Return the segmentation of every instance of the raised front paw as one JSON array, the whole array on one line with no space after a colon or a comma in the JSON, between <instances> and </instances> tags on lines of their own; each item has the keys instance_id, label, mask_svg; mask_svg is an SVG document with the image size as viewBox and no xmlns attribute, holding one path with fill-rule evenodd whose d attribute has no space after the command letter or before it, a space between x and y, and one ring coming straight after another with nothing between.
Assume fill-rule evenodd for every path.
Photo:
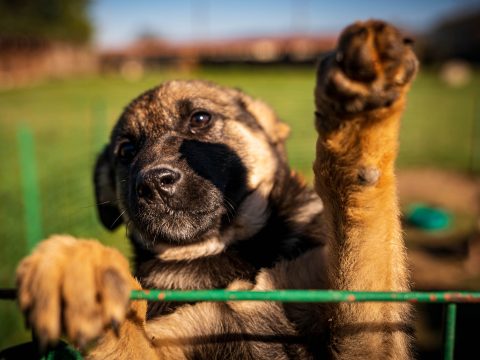
<instances>
[{"instance_id":1,"label":"raised front paw","mask_svg":"<svg viewBox=\"0 0 480 360\"><path fill-rule=\"evenodd\" d=\"M117 250L106 247L95 241L85 240L77 240L69 236L53 236L39 245L32 254L24 259L17 268L18 301L22 310L25 314L27 323L32 327L41 345L45 346L55 342L63 332L79 347L84 347L87 343L101 335L108 326L116 328L125 317L130 291L134 282L130 274L128 262Z\"/></svg>"},{"instance_id":2,"label":"raised front paw","mask_svg":"<svg viewBox=\"0 0 480 360\"><path fill-rule=\"evenodd\" d=\"M316 93L317 113L332 112L339 116L362 112L390 106L402 95L402 91L413 78L418 67L418 62L411 48L411 40L404 38L396 28L382 21L372 20L364 22L358 22L346 28L341 35L337 49L322 59L318 68Z\"/></svg>"}]
</instances>

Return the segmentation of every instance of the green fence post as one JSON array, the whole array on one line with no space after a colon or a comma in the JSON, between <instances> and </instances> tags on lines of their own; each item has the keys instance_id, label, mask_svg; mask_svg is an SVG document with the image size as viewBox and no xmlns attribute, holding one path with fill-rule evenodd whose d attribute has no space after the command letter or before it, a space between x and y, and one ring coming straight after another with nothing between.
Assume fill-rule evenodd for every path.
<instances>
[{"instance_id":1,"label":"green fence post","mask_svg":"<svg viewBox=\"0 0 480 360\"><path fill-rule=\"evenodd\" d=\"M474 109L472 128L471 150L470 159L470 171L474 174L480 173L480 98L478 95L475 100Z\"/></svg>"},{"instance_id":2,"label":"green fence post","mask_svg":"<svg viewBox=\"0 0 480 360\"><path fill-rule=\"evenodd\" d=\"M28 251L31 251L36 244L42 237L43 233L42 230L41 215L40 196L38 188L38 184L36 162L34 140L33 134L30 128L25 125L21 125L17 132L17 137L19 149L21 174L22 195L24 203L24 211L25 223L26 239Z\"/></svg>"},{"instance_id":3,"label":"green fence post","mask_svg":"<svg viewBox=\"0 0 480 360\"><path fill-rule=\"evenodd\" d=\"M107 143L108 129L108 112L107 105L104 99L99 99L91 103L90 112L90 134L91 138L90 145L90 152L89 157L93 160L92 169L94 165L97 157ZM97 212L93 207L93 211L90 211L90 226L92 229L99 226L99 222Z\"/></svg>"},{"instance_id":4,"label":"green fence post","mask_svg":"<svg viewBox=\"0 0 480 360\"><path fill-rule=\"evenodd\" d=\"M93 153L96 157L97 154L103 147L107 142L108 126L108 120L107 107L106 103L103 99L96 101L92 104L92 121L93 119L92 127L93 139L92 143L93 149Z\"/></svg>"},{"instance_id":5,"label":"green fence post","mask_svg":"<svg viewBox=\"0 0 480 360\"><path fill-rule=\"evenodd\" d=\"M454 360L455 338L456 318L457 308L457 304L453 303L447 303L447 309L445 325L444 348L444 360Z\"/></svg>"}]
</instances>

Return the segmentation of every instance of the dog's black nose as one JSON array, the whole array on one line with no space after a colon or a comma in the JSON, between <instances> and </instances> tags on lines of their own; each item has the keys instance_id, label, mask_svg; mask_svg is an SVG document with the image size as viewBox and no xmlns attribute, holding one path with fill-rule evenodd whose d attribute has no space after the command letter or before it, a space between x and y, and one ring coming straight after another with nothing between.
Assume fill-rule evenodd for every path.
<instances>
[{"instance_id":1,"label":"dog's black nose","mask_svg":"<svg viewBox=\"0 0 480 360\"><path fill-rule=\"evenodd\" d=\"M136 192L138 197L147 200L153 200L158 196L169 195L173 195L181 178L181 174L179 171L168 168L156 168L139 174L136 183Z\"/></svg>"}]
</instances>

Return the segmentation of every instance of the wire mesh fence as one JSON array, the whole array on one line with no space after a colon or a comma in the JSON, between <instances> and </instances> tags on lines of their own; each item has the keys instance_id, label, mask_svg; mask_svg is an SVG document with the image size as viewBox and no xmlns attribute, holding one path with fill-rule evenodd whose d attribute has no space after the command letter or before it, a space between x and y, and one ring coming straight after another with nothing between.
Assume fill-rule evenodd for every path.
<instances>
[{"instance_id":1,"label":"wire mesh fence","mask_svg":"<svg viewBox=\"0 0 480 360\"><path fill-rule=\"evenodd\" d=\"M69 94L55 103L60 94L46 85L33 98L27 94L15 97L4 95L1 104L10 103L8 110L4 105L1 112L2 128L0 135L0 149L4 155L3 166L12 170L13 174L2 178L3 188L9 190L1 193L3 207L0 211L2 223L0 234L4 243L0 272L1 286L11 285L16 262L43 236L53 233L69 233L76 236L97 238L110 245L123 246L124 253L128 253L128 242L115 240L124 237L123 231L112 236L102 229L96 218L93 194L91 170L97 154L107 139L107 130L113 122L122 106L132 96L160 81L160 77L156 75L145 83L119 85L118 81L110 78L108 86L83 88L84 84L76 83L77 89L62 87L61 91ZM404 120L404 142L413 139L413 144L402 144L402 148L408 150L399 163L408 164L425 150L422 146L426 144L432 147L440 163L453 163L449 156L458 156L458 162L469 169L479 171L479 109L466 115L458 110L469 111L469 96L442 89L446 94L440 101L431 90L430 83L438 87L429 76L416 87ZM311 74L306 72L300 80L296 72L288 87L276 82L279 74L275 71L265 78L250 80L244 73L227 81L223 79L224 74L214 75L223 82L239 85L246 89L255 88L254 94L273 104L287 120L305 119L304 127L295 128L294 134L315 138L311 130L311 109L300 101L305 97L305 88L311 88ZM18 328L23 325L14 303L3 302L0 308L0 336L2 340L0 348L19 340L11 336L12 318ZM451 122L451 113L445 110L447 106L464 123L453 126L447 136L435 135L441 143L424 141L418 136L422 133L432 135L427 120L422 123L421 119L435 118L435 129L451 129L443 125ZM313 154L311 143L300 137L293 143L292 148L305 147L305 151L290 152L290 159L297 167L301 160L302 168L310 169L312 159L304 154ZM444 293L451 298L446 303L447 324L453 324L456 317L456 300L475 302L476 298L467 299L472 293L462 293L461 299L452 293ZM286 301L295 294L283 291L275 294L246 294L241 296L257 296L258 301ZM132 293L132 298L153 297L162 297L168 298L186 296L181 293L167 293L160 290L141 293ZM243 298L232 299L228 293L210 293L205 301L227 301L249 301ZM477 125L473 134L471 148L465 132L472 135L469 129L472 113ZM434 293L424 293L425 304L438 303L435 298L441 295ZM438 115L432 115L432 107L424 104L443 104ZM453 340L445 343L446 354L453 354ZM52 130L63 117L70 117L60 125L62 133ZM31 192L32 178L36 177L37 194ZM462 139L462 151L451 151L459 148L453 140ZM451 338L454 327L446 326L450 333L444 332L445 338ZM30 111L23 113L17 110L23 108L26 100ZM415 298L403 299L397 301L424 302ZM199 294L192 294L191 302L198 296L207 296ZM17 124L22 122L28 126L18 128ZM8 206L22 201L22 206ZM108 92L108 101L101 100ZM393 301L380 298L372 301ZM50 126L42 125L44 120L49 122ZM329 293L314 296L333 296ZM34 162L35 169L27 169ZM36 176L26 175L30 170ZM351 301L347 298L334 301ZM272 88L278 88L279 92L273 92ZM311 103L311 99L306 99L304 103ZM48 103L40 107L40 102ZM123 93L120 88L129 90ZM345 293L347 297L353 294Z\"/></svg>"},{"instance_id":2,"label":"wire mesh fence","mask_svg":"<svg viewBox=\"0 0 480 360\"><path fill-rule=\"evenodd\" d=\"M65 114L60 109L53 109L50 114L46 109L38 118L24 119L12 115L12 122L7 122L9 114L2 113L2 130L0 134L0 145L4 158L2 166L0 197L2 204L0 208L0 237L2 241L0 268L0 283L2 287L12 286L14 281L15 268L21 258L29 253L35 244L47 234L58 233L68 233L78 236L97 238L109 244L113 242L123 243L124 233L110 234L101 227L96 218L96 213L91 170L97 155L106 142L108 122L117 115L109 116L106 104L102 101L96 101L88 104L82 104L76 113L70 106L66 114L74 119L61 125L61 131L52 131L51 124L60 121ZM24 340L28 335L23 329L23 322L14 304L0 303L0 348ZM126 245L123 252L128 253Z\"/></svg>"}]
</instances>

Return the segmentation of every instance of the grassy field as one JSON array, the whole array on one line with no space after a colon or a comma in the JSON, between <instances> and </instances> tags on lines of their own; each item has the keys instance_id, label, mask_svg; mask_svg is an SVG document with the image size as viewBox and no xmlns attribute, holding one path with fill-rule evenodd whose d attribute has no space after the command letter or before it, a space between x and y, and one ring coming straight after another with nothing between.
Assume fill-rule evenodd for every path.
<instances>
[{"instance_id":1,"label":"grassy field","mask_svg":"<svg viewBox=\"0 0 480 360\"><path fill-rule=\"evenodd\" d=\"M276 109L281 118L291 126L292 132L288 145L289 156L293 167L311 179L311 168L314 152L315 132L313 128L313 97L314 75L313 69L268 68L235 68L216 70L203 70L192 74L164 73L150 73L139 82L131 83L114 76L84 78L65 81L54 81L28 88L0 92L0 149L3 156L1 170L0 193L0 236L2 243L0 253L0 287L12 286L15 266L26 253L24 209L21 194L19 159L16 136L19 126L26 125L32 129L35 135L37 164L41 194L43 234L68 233L84 237L96 237L108 244L112 244L128 254L128 246L123 229L111 234L102 229L95 218L91 169L97 153L107 139L109 129L127 102L142 91L170 78L202 78L241 88L251 94L267 101ZM475 119L480 127L480 73L476 73L472 82L464 88L452 89L440 82L434 73L422 72L412 89L402 127L399 165L403 167L420 166L437 166L467 171L471 169L471 158L474 141L472 130ZM15 304L3 301L0 305L0 349L29 338ZM477 135L477 148L480 152L480 135Z\"/></svg>"}]
</instances>

